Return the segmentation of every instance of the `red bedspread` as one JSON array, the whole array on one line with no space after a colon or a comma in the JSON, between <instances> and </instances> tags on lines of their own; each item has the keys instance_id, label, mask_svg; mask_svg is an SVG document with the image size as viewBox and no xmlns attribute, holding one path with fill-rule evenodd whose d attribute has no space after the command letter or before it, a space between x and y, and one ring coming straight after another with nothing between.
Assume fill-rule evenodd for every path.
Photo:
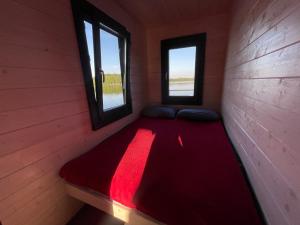
<instances>
[{"instance_id":1,"label":"red bedspread","mask_svg":"<svg viewBox=\"0 0 300 225\"><path fill-rule=\"evenodd\" d=\"M255 225L262 224L256 211L254 203L224 130L220 122L207 123L193 122L182 120L173 120L140 118L87 153L67 163L60 171L60 175L68 182L100 192L112 199L130 207L135 208L167 224L186 225Z\"/></svg>"}]
</instances>

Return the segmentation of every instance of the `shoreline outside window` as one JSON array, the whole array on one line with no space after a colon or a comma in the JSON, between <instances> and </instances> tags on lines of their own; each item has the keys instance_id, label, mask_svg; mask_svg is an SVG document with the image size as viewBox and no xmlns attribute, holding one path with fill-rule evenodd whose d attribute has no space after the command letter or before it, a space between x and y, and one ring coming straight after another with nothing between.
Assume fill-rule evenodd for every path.
<instances>
[{"instance_id":1,"label":"shoreline outside window","mask_svg":"<svg viewBox=\"0 0 300 225\"><path fill-rule=\"evenodd\" d=\"M203 80L204 76L205 50L206 34L202 33L198 34L169 39L161 41L161 68L162 100L162 104L196 105L202 105Z\"/></svg>"},{"instance_id":2,"label":"shoreline outside window","mask_svg":"<svg viewBox=\"0 0 300 225\"><path fill-rule=\"evenodd\" d=\"M81 64L83 72L90 113L92 124L94 130L98 129L104 126L130 114L132 110L130 90L130 78L129 80L130 70L129 66L130 34L126 28L110 17L86 1L84 0L72 0L72 6L74 19L80 55Z\"/></svg>"}]
</instances>

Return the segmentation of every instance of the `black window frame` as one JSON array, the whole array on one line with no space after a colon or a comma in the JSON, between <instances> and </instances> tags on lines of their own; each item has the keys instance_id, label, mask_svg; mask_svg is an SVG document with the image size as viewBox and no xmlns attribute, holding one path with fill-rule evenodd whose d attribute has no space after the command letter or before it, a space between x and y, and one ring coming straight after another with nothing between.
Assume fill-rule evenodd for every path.
<instances>
[{"instance_id":1,"label":"black window frame","mask_svg":"<svg viewBox=\"0 0 300 225\"><path fill-rule=\"evenodd\" d=\"M130 56L131 36L125 27L115 20L85 0L71 0L73 14L80 56L81 65L82 67L87 97L92 125L93 130L96 130L106 125L122 118L132 113L132 107L130 87ZM102 85L101 85L103 77L101 71L100 33L100 28L116 36L123 38L122 41L120 54L126 54L126 66L123 62L122 77L122 82L125 82L125 103L124 105L104 111L103 108L102 89ZM92 76L92 74L85 31L84 21L89 22L93 27L94 56L95 68L95 79L97 84L95 89L97 97L97 101L95 98ZM123 80L124 69L126 76ZM126 41L126 49L124 46Z\"/></svg>"},{"instance_id":2,"label":"black window frame","mask_svg":"<svg viewBox=\"0 0 300 225\"><path fill-rule=\"evenodd\" d=\"M185 105L202 105L203 91L204 72L205 60L205 53L206 37L206 33L201 33L162 40L161 41L161 86L162 100L162 104ZM184 48L187 47L196 47L195 68L194 96L170 96L169 93L169 50L172 49Z\"/></svg>"}]
</instances>

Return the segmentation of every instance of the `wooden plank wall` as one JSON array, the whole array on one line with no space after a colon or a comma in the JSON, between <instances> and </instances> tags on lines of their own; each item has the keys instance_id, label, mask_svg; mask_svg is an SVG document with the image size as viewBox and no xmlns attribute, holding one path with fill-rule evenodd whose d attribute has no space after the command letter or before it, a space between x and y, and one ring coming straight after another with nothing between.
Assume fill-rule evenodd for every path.
<instances>
[{"instance_id":1,"label":"wooden plank wall","mask_svg":"<svg viewBox=\"0 0 300 225\"><path fill-rule=\"evenodd\" d=\"M300 28L299 24L300 18L300 0L283 0L279 1L273 0L252 0L246 1L238 0L234 5L226 67L222 108L225 124L230 136L244 163L269 224L274 225L298 225L300 220L300 105Z\"/></svg>"},{"instance_id":2,"label":"wooden plank wall","mask_svg":"<svg viewBox=\"0 0 300 225\"><path fill-rule=\"evenodd\" d=\"M206 56L203 100L203 106L219 111L221 107L221 99L226 52L229 28L229 10L223 9L226 11L216 15L201 17L201 14L197 20L181 22L173 24L152 27L147 29L147 49L148 63L147 62L148 77L149 101L152 103L161 103L161 72L160 41L164 39L192 34L205 32L207 33Z\"/></svg>"},{"instance_id":3,"label":"wooden plank wall","mask_svg":"<svg viewBox=\"0 0 300 225\"><path fill-rule=\"evenodd\" d=\"M95 132L91 130L89 115L73 21L69 0L1 0L0 7L0 220L3 225L61 225L66 223L69 219L80 207L81 203L69 197L65 194L62 180L58 176L58 171L64 163L89 149L136 118L140 110L147 101L145 79L146 68L145 30L140 24L113 2L108 0L94 1L95 5L118 20L128 28L132 35L131 78L134 114Z\"/></svg>"}]
</instances>

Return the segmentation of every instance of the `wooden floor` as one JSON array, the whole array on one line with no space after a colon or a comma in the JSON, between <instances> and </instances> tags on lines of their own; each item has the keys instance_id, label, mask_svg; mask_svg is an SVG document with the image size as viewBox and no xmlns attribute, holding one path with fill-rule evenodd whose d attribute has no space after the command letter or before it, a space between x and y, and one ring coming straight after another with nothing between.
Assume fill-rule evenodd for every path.
<instances>
[{"instance_id":1,"label":"wooden floor","mask_svg":"<svg viewBox=\"0 0 300 225\"><path fill-rule=\"evenodd\" d=\"M85 205L71 220L67 225L123 225L125 224L121 221L89 205Z\"/></svg>"}]
</instances>

